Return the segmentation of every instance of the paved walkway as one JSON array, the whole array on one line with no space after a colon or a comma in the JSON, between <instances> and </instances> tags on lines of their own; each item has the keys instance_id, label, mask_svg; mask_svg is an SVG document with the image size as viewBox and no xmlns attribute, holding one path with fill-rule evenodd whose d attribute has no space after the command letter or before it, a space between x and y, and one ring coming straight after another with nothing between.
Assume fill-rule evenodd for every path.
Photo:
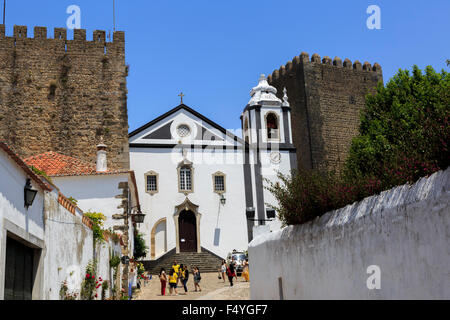
<instances>
[{"instance_id":1,"label":"paved walkway","mask_svg":"<svg viewBox=\"0 0 450 320\"><path fill-rule=\"evenodd\" d=\"M202 279L200 284L202 291L200 292L195 292L194 289L193 279L190 278L187 285L188 289L188 293L186 294L182 286L177 288L179 296L169 296L169 287L166 288L166 296L161 296L160 287L160 282L158 277L153 276L153 279L149 281L146 287L143 287L136 300L250 300L250 283L245 282L243 278L239 277L237 281L235 280L235 285L230 287L228 280L224 283L223 280L218 280L218 273L202 273Z\"/></svg>"}]
</instances>

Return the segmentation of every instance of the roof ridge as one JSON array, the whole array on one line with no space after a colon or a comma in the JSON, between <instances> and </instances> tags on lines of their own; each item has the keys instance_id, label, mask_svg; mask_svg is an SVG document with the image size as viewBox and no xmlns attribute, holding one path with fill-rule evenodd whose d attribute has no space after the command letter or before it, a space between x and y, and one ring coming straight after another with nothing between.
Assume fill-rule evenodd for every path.
<instances>
[{"instance_id":1,"label":"roof ridge","mask_svg":"<svg viewBox=\"0 0 450 320\"><path fill-rule=\"evenodd\" d=\"M226 129L213 120L205 116L191 107L187 106L186 104L182 103L163 114L157 117L136 129L128 134L128 138L131 138L155 124L170 116L180 110L183 109L189 112L201 120L205 122L223 134L227 136L236 140L241 143L245 143L244 140L233 133L230 130Z\"/></svg>"}]
</instances>

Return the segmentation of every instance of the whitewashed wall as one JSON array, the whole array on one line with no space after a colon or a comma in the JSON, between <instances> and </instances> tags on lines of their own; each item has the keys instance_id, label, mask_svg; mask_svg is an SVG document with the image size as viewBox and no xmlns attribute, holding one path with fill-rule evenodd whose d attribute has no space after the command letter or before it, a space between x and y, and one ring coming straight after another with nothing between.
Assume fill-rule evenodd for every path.
<instances>
[{"instance_id":1,"label":"whitewashed wall","mask_svg":"<svg viewBox=\"0 0 450 320\"><path fill-rule=\"evenodd\" d=\"M0 228L4 219L7 219L22 229L27 231L31 235L40 239L44 239L44 229L43 206L44 193L35 182L31 180L32 188L38 191L32 206L27 209L24 206L24 189L27 179L26 175L21 168L4 153L0 151ZM2 240L0 237L0 246Z\"/></svg>"},{"instance_id":2,"label":"whitewashed wall","mask_svg":"<svg viewBox=\"0 0 450 320\"><path fill-rule=\"evenodd\" d=\"M82 223L80 210L74 215L58 203L56 191L48 194L45 200L46 230L45 242L46 244L44 267L44 300L60 300L59 291L63 281L67 281L71 292L80 292L82 280L85 274L85 270L88 263L93 261L94 255L93 235L92 230Z\"/></svg>"},{"instance_id":3,"label":"whitewashed wall","mask_svg":"<svg viewBox=\"0 0 450 320\"><path fill-rule=\"evenodd\" d=\"M44 248L44 218L43 214L44 200L44 193L33 180L31 182L33 189L38 190L33 205L27 209L24 206L24 189L27 179L27 175L7 154L0 150L0 300L4 298L4 279L6 259L6 248L7 234L10 233L26 242L30 246ZM42 297L42 281L39 277L35 286L33 290L33 298L38 299Z\"/></svg>"},{"instance_id":4,"label":"whitewashed wall","mask_svg":"<svg viewBox=\"0 0 450 320\"><path fill-rule=\"evenodd\" d=\"M75 216L57 202L57 192L47 193L45 200L46 234L45 241L46 245L44 267L45 272L44 279L44 298L50 300L60 300L59 292L62 282L67 281L70 291L80 293L81 284L84 277L87 264L96 260L97 264L97 276L109 282L109 288L106 297L110 297L110 291L112 283L112 271L109 264L112 251L121 256L121 247L110 239L101 243L97 243L94 251L94 242L92 230L82 223L82 212L77 210ZM97 291L98 296L97 300L101 299L101 286ZM121 278L120 273L117 277Z\"/></svg>"},{"instance_id":5,"label":"whitewashed wall","mask_svg":"<svg viewBox=\"0 0 450 320\"><path fill-rule=\"evenodd\" d=\"M450 168L443 172L439 172L426 179L422 179L411 187L407 185L398 187L339 210L328 213L316 221L300 226L292 226L254 239L249 246L251 285L251 299L280 299L279 277L282 277L282 294L285 299L450 299L449 254L450 202ZM367 279L373 275L367 273L368 266L377 265L381 271L381 289L368 290Z\"/></svg>"},{"instance_id":6,"label":"whitewashed wall","mask_svg":"<svg viewBox=\"0 0 450 320\"><path fill-rule=\"evenodd\" d=\"M123 220L115 221L112 219L112 215L117 214L122 214L123 210L118 208L122 203L123 200L115 197L123 192L118 189L119 183L128 181L128 174L123 174L121 175L103 175L81 176L77 177L73 176L67 177L53 177L52 179L54 182L67 197L72 197L78 201L77 206L85 212L101 212L106 216L105 229L108 229L115 225L122 225L124 224Z\"/></svg>"}]
</instances>

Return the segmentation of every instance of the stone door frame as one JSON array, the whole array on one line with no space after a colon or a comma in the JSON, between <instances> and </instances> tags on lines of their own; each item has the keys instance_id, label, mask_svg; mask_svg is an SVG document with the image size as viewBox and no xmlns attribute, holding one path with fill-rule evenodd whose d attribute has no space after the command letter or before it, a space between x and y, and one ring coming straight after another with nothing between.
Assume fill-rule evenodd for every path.
<instances>
[{"instance_id":1,"label":"stone door frame","mask_svg":"<svg viewBox=\"0 0 450 320\"><path fill-rule=\"evenodd\" d=\"M176 245L176 253L180 253L180 249L179 228L179 216L181 212L185 210L188 211L192 211L194 214L196 218L196 224L197 246L197 253L201 253L200 228L200 222L202 214L201 215L198 211L199 206L193 204L187 197L186 200L181 204L175 207L174 221L175 225Z\"/></svg>"}]
</instances>

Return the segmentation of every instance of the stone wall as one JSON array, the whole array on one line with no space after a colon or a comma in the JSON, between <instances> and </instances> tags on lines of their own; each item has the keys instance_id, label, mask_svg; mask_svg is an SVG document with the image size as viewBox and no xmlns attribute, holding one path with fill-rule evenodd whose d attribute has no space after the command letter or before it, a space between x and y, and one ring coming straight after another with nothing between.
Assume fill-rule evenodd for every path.
<instances>
[{"instance_id":1,"label":"stone wall","mask_svg":"<svg viewBox=\"0 0 450 320\"><path fill-rule=\"evenodd\" d=\"M5 27L0 24L0 139L14 146L19 155L23 158L49 151L54 151L95 163L96 159L96 147L101 135L108 146L109 168L114 169L123 168L129 170L127 98L126 80L128 69L125 63L125 37L123 32L114 32L113 42L107 42L105 31L93 31L93 41L86 41L86 30L74 30L74 40L68 40L66 29L55 28L53 39L47 39L47 29L43 27L34 27L34 38L28 37L26 26L14 26L14 33L12 37L5 36Z\"/></svg>"},{"instance_id":2,"label":"stone wall","mask_svg":"<svg viewBox=\"0 0 450 320\"><path fill-rule=\"evenodd\" d=\"M326 214L313 222L298 226L290 226L276 232L260 236L252 241L249 246L251 289L251 299L450 299L450 280L448 276L450 218L450 168L418 181L413 185L403 185L349 206ZM371 287L375 283L372 266L379 266L379 289Z\"/></svg>"},{"instance_id":3,"label":"stone wall","mask_svg":"<svg viewBox=\"0 0 450 320\"><path fill-rule=\"evenodd\" d=\"M358 60L353 63L347 59L343 62L338 56L333 60L327 56L322 59L316 53L310 59L308 53L302 53L268 77L269 84L277 88L279 98L283 97L283 87L287 88L291 109L293 142L297 150L298 165L307 169L317 168L340 169L348 153L352 138L357 135L360 122L360 112L365 104L365 94L374 92L378 82L383 82L382 70L379 64L375 63L373 67L366 61L363 66Z\"/></svg>"}]
</instances>

